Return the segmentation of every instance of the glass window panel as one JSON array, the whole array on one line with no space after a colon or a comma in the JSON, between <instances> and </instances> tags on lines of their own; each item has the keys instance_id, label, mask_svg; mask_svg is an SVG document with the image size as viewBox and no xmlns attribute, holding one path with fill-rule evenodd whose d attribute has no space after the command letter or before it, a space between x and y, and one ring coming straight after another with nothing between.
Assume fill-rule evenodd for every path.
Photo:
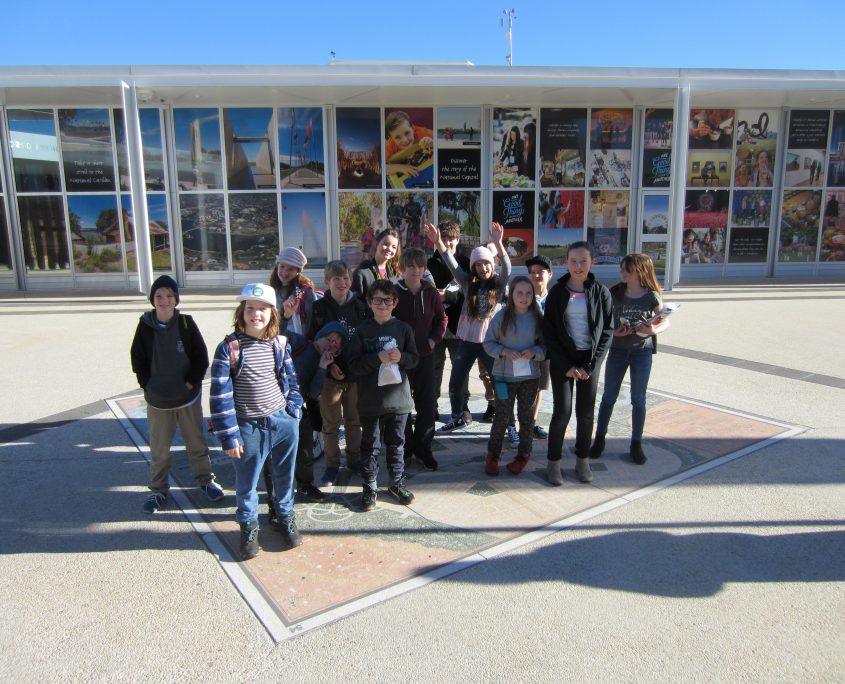
<instances>
[{"instance_id":1,"label":"glass window panel","mask_svg":"<svg viewBox=\"0 0 845 684\"><path fill-rule=\"evenodd\" d=\"M172 272L169 225L169 215L167 205L167 198L165 194L149 193L147 197L150 242L153 266L153 270L157 272ZM122 193L121 197L122 213L126 246L127 267L130 272L136 272L137 268L135 239L134 216L131 195Z\"/></svg>"},{"instance_id":2,"label":"glass window panel","mask_svg":"<svg viewBox=\"0 0 845 684\"><path fill-rule=\"evenodd\" d=\"M382 196L380 192L342 192L338 194L340 238L340 258L353 270L362 260L368 258L375 234L381 231L384 226L383 217Z\"/></svg>"},{"instance_id":3,"label":"glass window panel","mask_svg":"<svg viewBox=\"0 0 845 684\"><path fill-rule=\"evenodd\" d=\"M16 187L19 193L61 191L58 145L53 114L52 110L29 110L11 109L6 112L10 134L10 148L14 169Z\"/></svg>"},{"instance_id":4,"label":"glass window panel","mask_svg":"<svg viewBox=\"0 0 845 684\"><path fill-rule=\"evenodd\" d=\"M162 142L161 114L159 109L146 108L139 110L145 177L147 191L161 191L165 190L164 156Z\"/></svg>"},{"instance_id":5,"label":"glass window panel","mask_svg":"<svg viewBox=\"0 0 845 684\"><path fill-rule=\"evenodd\" d=\"M829 156L829 162L827 182L828 186L837 187L845 187L845 111L841 110L833 111L833 122L830 139Z\"/></svg>"},{"instance_id":6,"label":"glass window panel","mask_svg":"<svg viewBox=\"0 0 845 684\"><path fill-rule=\"evenodd\" d=\"M0 273L12 271L13 267L9 236L8 224L5 207L2 196L0 196Z\"/></svg>"},{"instance_id":7,"label":"glass window panel","mask_svg":"<svg viewBox=\"0 0 845 684\"><path fill-rule=\"evenodd\" d=\"M384 133L387 186L398 189L423 188L434 187L434 110L430 108L386 108Z\"/></svg>"},{"instance_id":8,"label":"glass window panel","mask_svg":"<svg viewBox=\"0 0 845 684\"><path fill-rule=\"evenodd\" d=\"M764 263L767 259L769 235L769 228L758 228L732 227L730 231L729 258L730 263ZM708 233L702 245L705 254L712 249L712 242Z\"/></svg>"},{"instance_id":9,"label":"glass window panel","mask_svg":"<svg viewBox=\"0 0 845 684\"><path fill-rule=\"evenodd\" d=\"M30 271L48 271L67 270L71 267L66 233L64 209L61 196L41 196L39 197L19 197L18 201L24 256L27 267Z\"/></svg>"},{"instance_id":10,"label":"glass window panel","mask_svg":"<svg viewBox=\"0 0 845 684\"><path fill-rule=\"evenodd\" d=\"M121 236L123 229L123 221L119 219L116 197L111 195L70 195L68 199L68 213L74 263L76 273L92 273L119 272L123 271Z\"/></svg>"},{"instance_id":11,"label":"glass window panel","mask_svg":"<svg viewBox=\"0 0 845 684\"><path fill-rule=\"evenodd\" d=\"M229 190L243 190L272 189L276 188L272 112L271 108L229 108L223 110L223 121L224 143L226 147L227 182Z\"/></svg>"},{"instance_id":12,"label":"glass window panel","mask_svg":"<svg viewBox=\"0 0 845 684\"><path fill-rule=\"evenodd\" d=\"M127 139L123 109L114 109L113 113L116 153L118 165L118 171L119 189L123 191L130 190L129 162L128 162Z\"/></svg>"},{"instance_id":13,"label":"glass window panel","mask_svg":"<svg viewBox=\"0 0 845 684\"><path fill-rule=\"evenodd\" d=\"M237 193L228 195L231 233L232 263L234 270L273 270L275 258L279 251L279 227L276 194Z\"/></svg>"},{"instance_id":14,"label":"glass window panel","mask_svg":"<svg viewBox=\"0 0 845 684\"><path fill-rule=\"evenodd\" d=\"M493 221L501 224L504 229L503 243L513 265L523 265L526 259L534 254L535 193L531 191L500 191L493 193Z\"/></svg>"},{"instance_id":15,"label":"glass window panel","mask_svg":"<svg viewBox=\"0 0 845 684\"><path fill-rule=\"evenodd\" d=\"M845 261L845 191L829 191L825 199L825 206L823 222L822 242L820 256L820 261Z\"/></svg>"},{"instance_id":16,"label":"glass window panel","mask_svg":"<svg viewBox=\"0 0 845 684\"><path fill-rule=\"evenodd\" d=\"M786 171L784 181L784 187L823 186L830 115L830 110L793 110L790 114Z\"/></svg>"},{"instance_id":17,"label":"glass window panel","mask_svg":"<svg viewBox=\"0 0 845 684\"><path fill-rule=\"evenodd\" d=\"M584 187L585 182L587 110L583 109L542 109L540 113L541 132L540 143L540 187Z\"/></svg>"},{"instance_id":18,"label":"glass window panel","mask_svg":"<svg viewBox=\"0 0 845 684\"><path fill-rule=\"evenodd\" d=\"M381 139L380 110L376 108L336 108L336 121L338 177L338 189L381 188Z\"/></svg>"},{"instance_id":19,"label":"glass window panel","mask_svg":"<svg viewBox=\"0 0 845 684\"><path fill-rule=\"evenodd\" d=\"M325 202L325 193L286 192L281 194L282 208L282 217L283 245L297 247L307 256L309 268L323 268L328 259L326 207Z\"/></svg>"},{"instance_id":20,"label":"glass window panel","mask_svg":"<svg viewBox=\"0 0 845 684\"><path fill-rule=\"evenodd\" d=\"M224 198L222 194L193 194L179 196L184 260L184 266L187 271L218 271L227 270L227 243Z\"/></svg>"},{"instance_id":21,"label":"glass window panel","mask_svg":"<svg viewBox=\"0 0 845 684\"><path fill-rule=\"evenodd\" d=\"M822 194L820 190L785 190L783 196L781 219L779 262L807 262L816 260L821 210ZM809 173L806 178L809 182Z\"/></svg>"},{"instance_id":22,"label":"glass window panel","mask_svg":"<svg viewBox=\"0 0 845 684\"><path fill-rule=\"evenodd\" d=\"M647 109L645 113L642 179L643 187L669 187L671 178L673 115L673 109Z\"/></svg>"},{"instance_id":23,"label":"glass window panel","mask_svg":"<svg viewBox=\"0 0 845 684\"><path fill-rule=\"evenodd\" d=\"M690 264L722 263L725 259L726 239L726 232L728 221L728 209L730 194L729 190L688 190L686 194L682 244L681 264Z\"/></svg>"},{"instance_id":24,"label":"glass window panel","mask_svg":"<svg viewBox=\"0 0 845 684\"><path fill-rule=\"evenodd\" d=\"M111 129L108 109L59 109L58 114L63 163L66 191L71 192L82 191L86 192L115 190Z\"/></svg>"},{"instance_id":25,"label":"glass window panel","mask_svg":"<svg viewBox=\"0 0 845 684\"><path fill-rule=\"evenodd\" d=\"M423 191L419 192L388 192L386 196L387 202L387 225L397 231L399 235L399 241L403 248L412 247L425 249L427 241L422 232L422 226L432 221L434 214L434 193L430 191Z\"/></svg>"},{"instance_id":26,"label":"glass window panel","mask_svg":"<svg viewBox=\"0 0 845 684\"><path fill-rule=\"evenodd\" d=\"M443 191L438 193L438 221L451 221L456 223L460 226L461 234L461 246L468 256L470 250L480 243L480 213L481 193L476 191ZM433 245L427 244L428 248L433 249Z\"/></svg>"},{"instance_id":27,"label":"glass window panel","mask_svg":"<svg viewBox=\"0 0 845 684\"><path fill-rule=\"evenodd\" d=\"M437 109L438 188L479 188L481 184L481 109L476 107L446 107Z\"/></svg>"},{"instance_id":28,"label":"glass window panel","mask_svg":"<svg viewBox=\"0 0 845 684\"><path fill-rule=\"evenodd\" d=\"M540 191L538 199L538 253L549 258L555 266L565 264L567 248L571 243L585 239L584 226L585 193L581 191L549 191Z\"/></svg>"},{"instance_id":29,"label":"glass window panel","mask_svg":"<svg viewBox=\"0 0 845 684\"><path fill-rule=\"evenodd\" d=\"M494 172L493 177L493 187L505 189L512 188L533 188L536 180L536 111L529 108L494 108L493 113L493 131L492 160Z\"/></svg>"},{"instance_id":30,"label":"glass window panel","mask_svg":"<svg viewBox=\"0 0 845 684\"><path fill-rule=\"evenodd\" d=\"M323 113L321 108L280 108L278 112L279 164L280 185L282 189L304 189L325 187L324 138L323 133Z\"/></svg>"},{"instance_id":31,"label":"glass window panel","mask_svg":"<svg viewBox=\"0 0 845 684\"><path fill-rule=\"evenodd\" d=\"M618 264L627 253L627 240L628 218L630 214L630 193L626 191L591 191L587 217L588 226L587 239L595 246L595 264Z\"/></svg>"},{"instance_id":32,"label":"glass window panel","mask_svg":"<svg viewBox=\"0 0 845 684\"><path fill-rule=\"evenodd\" d=\"M737 144L734 175L734 187L770 187L774 185L775 164L778 139L777 124L779 111L775 110L737 110Z\"/></svg>"},{"instance_id":33,"label":"glass window panel","mask_svg":"<svg viewBox=\"0 0 845 684\"><path fill-rule=\"evenodd\" d=\"M175 109L173 113L174 119L174 134L179 190L223 189L222 154L221 152L219 114L218 109Z\"/></svg>"}]
</instances>

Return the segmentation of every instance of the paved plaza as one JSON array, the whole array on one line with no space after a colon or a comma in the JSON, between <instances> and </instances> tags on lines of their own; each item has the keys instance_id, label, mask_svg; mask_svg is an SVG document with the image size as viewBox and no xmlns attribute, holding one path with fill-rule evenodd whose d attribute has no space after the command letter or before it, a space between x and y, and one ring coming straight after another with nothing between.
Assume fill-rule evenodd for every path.
<instances>
[{"instance_id":1,"label":"paved plaza","mask_svg":"<svg viewBox=\"0 0 845 684\"><path fill-rule=\"evenodd\" d=\"M655 358L644 444L649 461L638 467L626 458L630 412L623 389L592 484L578 484L568 434L563 488L545 481L545 442L536 440L530 465L520 476L482 474L488 426L481 423L437 439L438 472L409 465L409 485L417 501L406 509L381 496L375 512L358 513L359 480L347 470L325 504L296 504L306 544L284 553L269 524L260 531L261 556L247 563L236 562L237 528L233 520L233 472L216 444L212 445L215 471L228 496L222 504L209 505L194 486L179 450L173 471L174 497L152 520L140 512L148 472L143 399L130 372L128 349L138 316L148 305L141 295L14 293L0 300L7 342L1 363L5 380L0 443L7 494L0 533L0 675L6 681L260 680L313 681L361 675L375 681L556 681L573 677L593 681L842 681L845 676L845 426L845 359L841 353L845 284L758 283L679 287L667 298L683 303ZM183 292L181 309L195 316L210 348L231 327L232 293ZM486 405L480 383L473 381L471 408L479 415ZM551 392L544 395L540 423L548 426Z\"/></svg>"}]
</instances>

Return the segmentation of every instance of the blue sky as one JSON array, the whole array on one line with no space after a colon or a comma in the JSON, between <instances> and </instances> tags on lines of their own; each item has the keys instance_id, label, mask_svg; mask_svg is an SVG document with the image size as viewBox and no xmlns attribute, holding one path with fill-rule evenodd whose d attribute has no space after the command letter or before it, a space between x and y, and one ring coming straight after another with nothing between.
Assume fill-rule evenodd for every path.
<instances>
[{"instance_id":1,"label":"blue sky","mask_svg":"<svg viewBox=\"0 0 845 684\"><path fill-rule=\"evenodd\" d=\"M258 0L244 4L206 0L147 0L143 3L92 4L89 14L83 13L84 4L45 0L3 3L4 32L0 47L0 65L219 64L327 64L332 50L340 61L470 61L478 65L506 65L506 30L499 23L505 9L516 8L513 57L515 66L588 66L845 69L841 35L845 11L842 0L822 0L708 3L655 0L649 2L609 0L600 3L527 0L505 4L479 0L408 2L398 0L297 2Z\"/></svg>"}]
</instances>

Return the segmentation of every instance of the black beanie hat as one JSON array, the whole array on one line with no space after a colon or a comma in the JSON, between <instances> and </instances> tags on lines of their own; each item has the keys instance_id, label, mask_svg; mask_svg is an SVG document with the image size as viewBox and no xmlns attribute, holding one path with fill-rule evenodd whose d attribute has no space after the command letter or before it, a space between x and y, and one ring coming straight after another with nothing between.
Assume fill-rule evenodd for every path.
<instances>
[{"instance_id":1,"label":"black beanie hat","mask_svg":"<svg viewBox=\"0 0 845 684\"><path fill-rule=\"evenodd\" d=\"M180 300L178 286L174 279L167 275L162 275L155 280L151 286L149 297L150 302L154 305L154 299L156 291L162 287L171 289L175 295L176 299L176 304L178 305Z\"/></svg>"}]
</instances>

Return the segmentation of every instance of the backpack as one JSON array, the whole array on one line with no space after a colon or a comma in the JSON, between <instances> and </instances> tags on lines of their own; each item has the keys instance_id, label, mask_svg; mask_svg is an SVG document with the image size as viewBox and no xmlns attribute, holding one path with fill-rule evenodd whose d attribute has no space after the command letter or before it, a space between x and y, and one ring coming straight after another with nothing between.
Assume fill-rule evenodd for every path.
<instances>
[{"instance_id":1,"label":"backpack","mask_svg":"<svg viewBox=\"0 0 845 684\"><path fill-rule=\"evenodd\" d=\"M240 361L240 346L239 341L235 333L230 333L224 339L229 349L230 359L230 375L234 376L239 365ZM284 352L287 345L287 338L283 335L279 335L274 338L273 343L277 361L284 358ZM276 363L278 373L278 369L281 364Z\"/></svg>"}]
</instances>

